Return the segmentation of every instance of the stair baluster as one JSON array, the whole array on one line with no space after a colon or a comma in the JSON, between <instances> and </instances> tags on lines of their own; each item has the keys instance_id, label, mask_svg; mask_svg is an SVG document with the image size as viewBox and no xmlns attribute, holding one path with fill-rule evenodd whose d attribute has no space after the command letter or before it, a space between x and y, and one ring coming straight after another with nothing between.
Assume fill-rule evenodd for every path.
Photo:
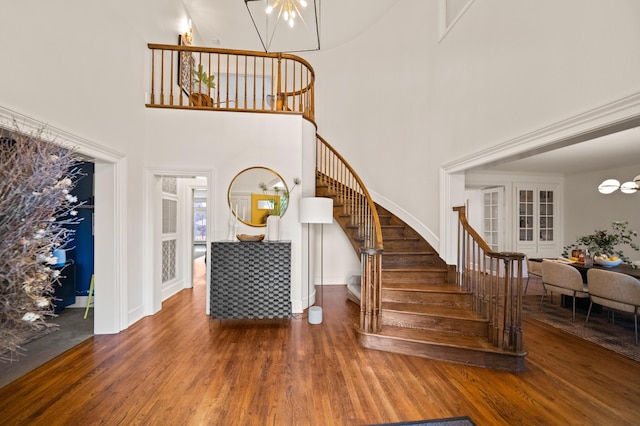
<instances>
[{"instance_id":1,"label":"stair baluster","mask_svg":"<svg viewBox=\"0 0 640 426\"><path fill-rule=\"evenodd\" d=\"M490 330L488 339L494 346L517 353L523 353L522 314L522 290L524 253L515 253L493 252L483 239L467 222L465 206L452 208L458 212L459 223L458 230L459 245L458 250L458 263L457 280L462 289L472 292L474 296L474 305L477 315L488 319Z\"/></svg>"}]
</instances>

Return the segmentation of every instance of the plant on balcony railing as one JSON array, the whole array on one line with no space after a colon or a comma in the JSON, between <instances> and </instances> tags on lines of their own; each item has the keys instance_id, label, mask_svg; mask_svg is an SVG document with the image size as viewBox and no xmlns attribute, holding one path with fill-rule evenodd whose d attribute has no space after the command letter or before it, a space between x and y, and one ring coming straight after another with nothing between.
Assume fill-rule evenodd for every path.
<instances>
[{"instance_id":1,"label":"plant on balcony railing","mask_svg":"<svg viewBox=\"0 0 640 426\"><path fill-rule=\"evenodd\" d=\"M212 110L230 110L242 112L260 111L285 114L297 113L310 120L314 120L314 71L307 61L297 56L283 53L270 53L180 45L148 44L151 54L151 65L148 107L173 108L208 108Z\"/></svg>"},{"instance_id":2,"label":"plant on balcony railing","mask_svg":"<svg viewBox=\"0 0 640 426\"><path fill-rule=\"evenodd\" d=\"M199 64L197 69L192 70L193 79L192 88L192 92L190 96L190 100L194 106L206 106L213 107L213 99L211 95L211 89L215 89L216 86L215 81L215 75L208 75L204 69L202 64Z\"/></svg>"}]
</instances>

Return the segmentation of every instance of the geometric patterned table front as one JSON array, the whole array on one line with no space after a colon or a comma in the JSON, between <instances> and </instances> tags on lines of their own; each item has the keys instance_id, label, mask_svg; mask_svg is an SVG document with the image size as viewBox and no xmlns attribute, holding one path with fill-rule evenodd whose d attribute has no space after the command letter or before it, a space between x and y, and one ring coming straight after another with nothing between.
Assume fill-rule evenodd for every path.
<instances>
[{"instance_id":1,"label":"geometric patterned table front","mask_svg":"<svg viewBox=\"0 0 640 426\"><path fill-rule=\"evenodd\" d=\"M211 243L211 290L210 294L211 316L216 319L251 318L283 318L290 317L292 312L290 284L291 270L291 245L290 241L266 242L239 242L221 241Z\"/></svg>"}]
</instances>

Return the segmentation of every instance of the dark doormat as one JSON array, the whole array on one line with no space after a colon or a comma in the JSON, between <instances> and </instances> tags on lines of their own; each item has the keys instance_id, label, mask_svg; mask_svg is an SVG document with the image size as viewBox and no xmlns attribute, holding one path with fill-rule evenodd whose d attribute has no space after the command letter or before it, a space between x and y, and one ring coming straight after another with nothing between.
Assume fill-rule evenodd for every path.
<instances>
[{"instance_id":1,"label":"dark doormat","mask_svg":"<svg viewBox=\"0 0 640 426\"><path fill-rule=\"evenodd\" d=\"M408 422L390 423L378 424L369 426L402 426L406 425L417 426L423 425L434 426L475 426L475 424L467 415L462 417L444 418L440 419L412 421Z\"/></svg>"}]
</instances>

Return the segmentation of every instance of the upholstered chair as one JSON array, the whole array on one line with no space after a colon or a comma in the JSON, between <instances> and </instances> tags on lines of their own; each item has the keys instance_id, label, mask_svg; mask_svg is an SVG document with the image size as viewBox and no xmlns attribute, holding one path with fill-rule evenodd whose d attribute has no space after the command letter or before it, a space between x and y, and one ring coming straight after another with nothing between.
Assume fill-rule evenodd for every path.
<instances>
[{"instance_id":1,"label":"upholstered chair","mask_svg":"<svg viewBox=\"0 0 640 426\"><path fill-rule=\"evenodd\" d=\"M527 279L524 291L525 296L528 288L529 280L532 276L542 278L542 262L532 261L526 256Z\"/></svg>"},{"instance_id":2,"label":"upholstered chair","mask_svg":"<svg viewBox=\"0 0 640 426\"><path fill-rule=\"evenodd\" d=\"M635 344L638 345L638 312L640 308L640 280L628 275L611 271L603 270L594 268L587 271L587 277L591 300L585 324L588 322L593 302L609 308L634 314L635 338Z\"/></svg>"},{"instance_id":3,"label":"upholstered chair","mask_svg":"<svg viewBox=\"0 0 640 426\"><path fill-rule=\"evenodd\" d=\"M541 298L540 307L541 309L546 291L559 293L573 298L573 314L572 318L575 322L575 316L576 298L589 298L589 291L586 285L583 281L580 272L572 266L565 264L548 260L543 260L542 265L542 278L544 291Z\"/></svg>"}]
</instances>

